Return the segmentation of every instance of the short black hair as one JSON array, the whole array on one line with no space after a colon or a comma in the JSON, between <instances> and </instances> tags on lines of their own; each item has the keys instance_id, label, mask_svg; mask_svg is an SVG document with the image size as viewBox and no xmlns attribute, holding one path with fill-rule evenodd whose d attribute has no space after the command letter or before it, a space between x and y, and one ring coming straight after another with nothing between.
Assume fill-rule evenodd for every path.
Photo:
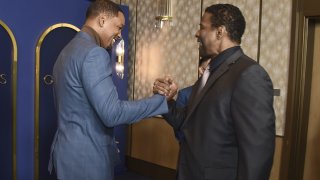
<instances>
[{"instance_id":1,"label":"short black hair","mask_svg":"<svg viewBox=\"0 0 320 180\"><path fill-rule=\"evenodd\" d=\"M119 6L115 3L109 0L96 0L91 3L86 12L86 19L90 18L91 17L96 17L100 14L105 12L108 17L114 17L118 16L118 12L123 12Z\"/></svg>"},{"instance_id":2,"label":"short black hair","mask_svg":"<svg viewBox=\"0 0 320 180\"><path fill-rule=\"evenodd\" d=\"M210 6L205 9L205 12L208 13L212 14L211 21L213 27L216 27L225 26L229 36L231 40L240 44L242 36L245 30L246 24L245 19L242 13L239 8L231 4L215 4Z\"/></svg>"}]
</instances>

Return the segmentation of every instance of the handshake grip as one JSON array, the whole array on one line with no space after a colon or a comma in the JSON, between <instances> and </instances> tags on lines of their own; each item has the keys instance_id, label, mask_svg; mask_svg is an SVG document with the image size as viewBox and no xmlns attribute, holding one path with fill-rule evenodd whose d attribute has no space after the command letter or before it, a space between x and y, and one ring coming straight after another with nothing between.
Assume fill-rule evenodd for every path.
<instances>
[{"instance_id":1,"label":"handshake grip","mask_svg":"<svg viewBox=\"0 0 320 180\"><path fill-rule=\"evenodd\" d=\"M168 101L173 99L175 95L176 95L178 91L178 87L171 77L167 76L163 78L157 78L154 83L153 86L153 92L154 94L158 94L162 95L166 97Z\"/></svg>"}]
</instances>

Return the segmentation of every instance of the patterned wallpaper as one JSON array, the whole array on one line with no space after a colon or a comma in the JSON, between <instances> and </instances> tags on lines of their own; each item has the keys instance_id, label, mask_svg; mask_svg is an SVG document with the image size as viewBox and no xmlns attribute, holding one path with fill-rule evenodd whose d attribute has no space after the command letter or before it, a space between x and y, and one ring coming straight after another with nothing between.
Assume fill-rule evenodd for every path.
<instances>
[{"instance_id":1,"label":"patterned wallpaper","mask_svg":"<svg viewBox=\"0 0 320 180\"><path fill-rule=\"evenodd\" d=\"M198 45L194 36L199 27L201 12L201 0L172 0L173 4L173 26L168 28L158 29L154 27L156 12L156 0L115 0L115 2L127 5L129 6L130 14L129 51L130 55L129 66L129 84L128 93L130 99L139 99L150 96L153 93L151 88L155 78L170 74L178 83L179 87L185 87L193 84L197 77ZM283 131L285 116L287 89L288 74L289 54L291 11L291 0L285 0L281 1L273 0L263 0L259 1L255 0L203 0L203 9L208 6L215 3L230 3L239 7L242 11L246 19L247 24L246 31L243 37L242 46L246 54L254 59L260 59L259 63L267 70L273 81L275 89L280 89L282 95L275 97L274 107L276 112L276 123L277 135L283 135ZM261 33L259 37L259 28L260 2L262 2ZM260 37L260 53L258 58L259 39Z\"/></svg>"},{"instance_id":2,"label":"patterned wallpaper","mask_svg":"<svg viewBox=\"0 0 320 180\"><path fill-rule=\"evenodd\" d=\"M260 59L260 63L268 72L271 77L275 89L280 89L280 96L275 96L274 102L274 106L276 114L276 127L277 135L283 135L284 133L285 118L286 108L288 80L289 59L290 47L291 16L292 6L292 0L264 0L262 7L262 19L261 44Z\"/></svg>"},{"instance_id":3,"label":"patterned wallpaper","mask_svg":"<svg viewBox=\"0 0 320 180\"><path fill-rule=\"evenodd\" d=\"M195 37L194 36L198 27L200 16L200 4L198 0L184 0L186 1L172 0L173 8L172 13L174 18L172 27L165 27L161 29L154 27L157 7L156 6L156 1L152 0L123 0L122 3L128 5L134 20L129 22L131 27L129 36L130 40L130 65L130 69L129 95L131 98L138 99L152 95L152 84L157 77L162 77L165 75L170 75L177 81L180 87L184 87L193 84L197 77L198 49L198 45Z\"/></svg>"}]
</instances>

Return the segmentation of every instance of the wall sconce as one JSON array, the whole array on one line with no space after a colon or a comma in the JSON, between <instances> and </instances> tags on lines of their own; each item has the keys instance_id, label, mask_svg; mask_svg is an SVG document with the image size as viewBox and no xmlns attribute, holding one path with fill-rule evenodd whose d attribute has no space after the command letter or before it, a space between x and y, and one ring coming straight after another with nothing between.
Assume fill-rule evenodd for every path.
<instances>
[{"instance_id":1,"label":"wall sconce","mask_svg":"<svg viewBox=\"0 0 320 180\"><path fill-rule=\"evenodd\" d=\"M172 24L172 18L173 20L172 13L172 5L171 0L157 0L157 16L155 17L156 21L155 26L157 28L163 28L165 26L171 26Z\"/></svg>"},{"instance_id":2,"label":"wall sconce","mask_svg":"<svg viewBox=\"0 0 320 180\"><path fill-rule=\"evenodd\" d=\"M121 79L123 79L124 75L124 54L125 50L124 45L124 41L122 38L116 46L116 53L117 59L115 67L116 72L117 76Z\"/></svg>"}]
</instances>

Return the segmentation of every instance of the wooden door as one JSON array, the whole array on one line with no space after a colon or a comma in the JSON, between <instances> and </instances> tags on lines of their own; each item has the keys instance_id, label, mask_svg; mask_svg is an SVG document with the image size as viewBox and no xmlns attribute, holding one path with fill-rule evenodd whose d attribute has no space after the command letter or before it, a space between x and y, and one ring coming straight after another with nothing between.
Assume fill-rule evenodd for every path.
<instances>
[{"instance_id":1,"label":"wooden door","mask_svg":"<svg viewBox=\"0 0 320 180\"><path fill-rule=\"evenodd\" d=\"M308 123L308 127L306 145L306 149L304 166L303 177L304 180L316 180L320 179L320 173L319 169L320 165L320 115L318 104L320 101L320 68L319 70L320 64L320 21L316 21L315 25L313 57L312 69L311 84L310 102L309 106L310 106Z\"/></svg>"},{"instance_id":2,"label":"wooden door","mask_svg":"<svg viewBox=\"0 0 320 180\"><path fill-rule=\"evenodd\" d=\"M316 0L294 0L292 18L291 51L290 58L289 77L286 126L284 139L280 177L281 180L309 180L320 179L320 173L319 169L320 163L320 158L319 154L320 150L319 142L320 138L320 114L317 105L320 99L320 69L319 71L320 60L320 1Z\"/></svg>"}]
</instances>

